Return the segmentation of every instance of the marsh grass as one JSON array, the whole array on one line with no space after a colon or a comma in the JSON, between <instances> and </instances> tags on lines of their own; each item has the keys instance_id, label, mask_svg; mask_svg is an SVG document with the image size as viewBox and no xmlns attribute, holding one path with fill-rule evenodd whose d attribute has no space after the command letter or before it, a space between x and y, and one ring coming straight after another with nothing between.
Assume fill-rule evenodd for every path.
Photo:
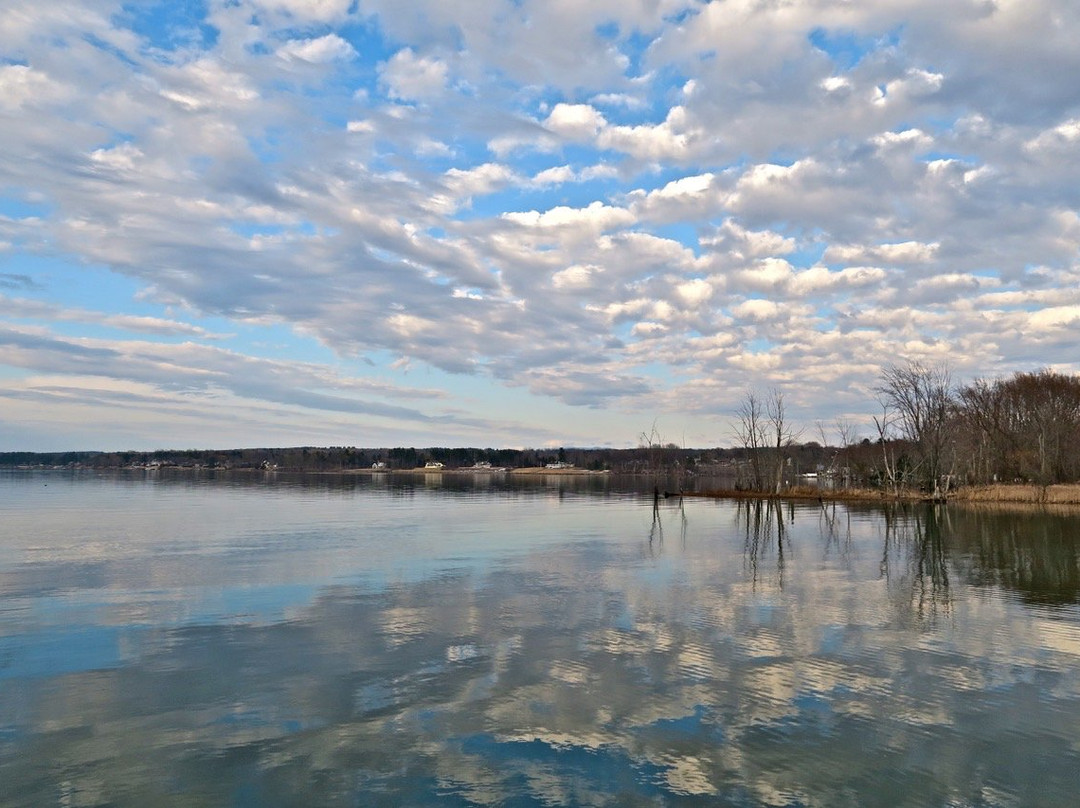
<instances>
[{"instance_id":1,"label":"marsh grass","mask_svg":"<svg viewBox=\"0 0 1080 808\"><path fill-rule=\"evenodd\" d=\"M1080 505L1080 484L1062 484L1047 486L1019 484L999 484L995 485L965 487L948 493L948 501L961 503L1013 505L1017 504L1036 505ZM923 501L929 499L924 492L900 490L898 497L881 489L861 488L839 489L822 489L811 486L797 486L785 490L777 497L781 499L834 501ZM693 496L739 499L764 499L777 498L776 494L732 489L717 489L686 495Z\"/></svg>"},{"instance_id":2,"label":"marsh grass","mask_svg":"<svg viewBox=\"0 0 1080 808\"><path fill-rule=\"evenodd\" d=\"M1046 486L1015 484L993 485L963 488L955 492L952 498L962 502L997 503L1056 504L1080 504L1080 484L1061 484Z\"/></svg>"}]
</instances>

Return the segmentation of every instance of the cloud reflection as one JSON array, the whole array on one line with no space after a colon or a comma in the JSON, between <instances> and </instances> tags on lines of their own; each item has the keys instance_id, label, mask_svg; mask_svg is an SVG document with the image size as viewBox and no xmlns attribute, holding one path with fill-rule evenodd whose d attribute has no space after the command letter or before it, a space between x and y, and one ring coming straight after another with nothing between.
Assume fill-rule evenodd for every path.
<instances>
[{"instance_id":1,"label":"cloud reflection","mask_svg":"<svg viewBox=\"0 0 1080 808\"><path fill-rule=\"evenodd\" d=\"M532 538L490 557L451 560L418 577L357 575L365 560L310 539L307 553L331 552L343 570L271 620L231 616L180 625L155 622L154 612L132 611L121 625L49 626L36 622L58 595L40 566L3 567L0 649L0 805L87 804L649 805L654 804L833 805L1005 804L1023 801L1036 787L1049 803L1073 790L1080 757L1070 744L1080 726L1080 644L1077 640L1075 518L909 508L888 511L747 503L661 503L651 518L682 526L682 540L656 548L648 501L551 498L530 506L519 499L478 501L419 491L413 495L442 514L441 528L413 526L429 553L474 531ZM114 648L114 656L55 672L27 669L21 656L33 641L56 641L65 631ZM285 587L290 548L261 542L246 560ZM60 579L87 592L125 586L124 560L104 559L93 577ZM365 518L418 513L409 502L363 499ZM163 586L193 559L162 555L152 578Z\"/></svg>"}]
</instances>

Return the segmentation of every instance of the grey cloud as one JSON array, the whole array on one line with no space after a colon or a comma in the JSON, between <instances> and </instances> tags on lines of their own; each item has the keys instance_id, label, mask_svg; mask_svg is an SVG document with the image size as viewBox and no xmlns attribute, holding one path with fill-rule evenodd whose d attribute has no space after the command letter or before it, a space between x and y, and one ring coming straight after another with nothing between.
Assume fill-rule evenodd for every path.
<instances>
[{"instance_id":1,"label":"grey cloud","mask_svg":"<svg viewBox=\"0 0 1080 808\"><path fill-rule=\"evenodd\" d=\"M10 317L29 319L47 319L107 326L128 331L166 336L192 336L207 339L220 339L223 335L213 334L200 327L178 321L146 316L124 315L111 315L79 309L69 309L35 300L8 298L0 294L0 312ZM31 285L22 288L34 289L39 287L31 281Z\"/></svg>"},{"instance_id":2,"label":"grey cloud","mask_svg":"<svg viewBox=\"0 0 1080 808\"><path fill-rule=\"evenodd\" d=\"M436 420L435 416L413 408L387 404L353 396L355 384L315 366L256 359L218 349L190 344L172 346L149 343L117 343L115 347L91 344L40 334L0 329L1 359L9 364L28 367L47 373L71 373L150 384L161 389L185 393L212 393L215 389L227 390L241 397L324 411L371 415L421 423ZM410 391L375 385L368 392L408 396ZM340 394L317 393L314 388L337 387ZM432 397L425 391L418 391L419 397Z\"/></svg>"},{"instance_id":3,"label":"grey cloud","mask_svg":"<svg viewBox=\"0 0 1080 808\"><path fill-rule=\"evenodd\" d=\"M22 291L40 289L41 285L28 275L15 273L0 273L0 288L12 290L20 290Z\"/></svg>"}]
</instances>

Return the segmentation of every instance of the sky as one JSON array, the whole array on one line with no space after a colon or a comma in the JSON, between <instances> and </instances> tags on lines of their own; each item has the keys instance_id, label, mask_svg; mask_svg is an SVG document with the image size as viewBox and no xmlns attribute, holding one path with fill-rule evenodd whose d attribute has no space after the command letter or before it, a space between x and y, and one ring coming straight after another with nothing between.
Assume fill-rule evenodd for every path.
<instances>
[{"instance_id":1,"label":"sky","mask_svg":"<svg viewBox=\"0 0 1080 808\"><path fill-rule=\"evenodd\" d=\"M0 19L0 450L211 448L270 446L635 446L646 433L690 448L734 444L734 415L748 392L780 391L803 440L837 440L839 420L870 434L881 367L910 360L947 365L960 382L1043 368L1080 373L1080 5L1071 0L395 0L49 0L4 0Z\"/></svg>"}]
</instances>

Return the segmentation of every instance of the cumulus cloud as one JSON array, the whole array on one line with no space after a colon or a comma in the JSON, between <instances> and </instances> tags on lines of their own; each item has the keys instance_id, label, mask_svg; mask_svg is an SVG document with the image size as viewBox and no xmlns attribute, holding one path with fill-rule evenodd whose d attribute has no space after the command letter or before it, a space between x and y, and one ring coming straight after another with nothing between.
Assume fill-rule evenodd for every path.
<instances>
[{"instance_id":1,"label":"cumulus cloud","mask_svg":"<svg viewBox=\"0 0 1080 808\"><path fill-rule=\"evenodd\" d=\"M380 67L381 79L388 89L390 98L407 101L427 100L440 95L445 89L448 78L448 66L437 58L417 56L411 48L403 48Z\"/></svg>"},{"instance_id":2,"label":"cumulus cloud","mask_svg":"<svg viewBox=\"0 0 1080 808\"><path fill-rule=\"evenodd\" d=\"M296 60L316 64L322 64L341 59L353 59L357 54L354 48L346 41L336 34L328 34L315 39L291 40L277 50L278 55L287 60Z\"/></svg>"},{"instance_id":3,"label":"cumulus cloud","mask_svg":"<svg viewBox=\"0 0 1080 808\"><path fill-rule=\"evenodd\" d=\"M454 373L563 417L570 406L609 408L607 440L637 413L684 399L697 417L721 417L741 387L802 377L802 398L819 416L836 398L828 374L842 367L852 390L869 388L882 357L949 355L964 373L991 373L1074 357L1080 238L1080 89L1079 12L1060 0L1019 3L905 3L607 2L452 6L430 0L391 4L385 0L243 0L201 8L140 26L88 0L0 8L6 51L0 74L0 283L4 314L23 323L0 351L0 362L55 379L78 373L167 391L169 361L193 389L281 407L322 407L347 421L348 373L327 374L323 361L355 363L355 379L384 377L406 392L408 373L433 373L455 407L407 407L392 389L363 399L405 408L378 416L424 435L434 417L449 417L470 435ZM74 309L61 290L91 272L101 273L101 298ZM321 356L311 373L272 364L276 352ZM306 395L285 401L282 387L258 387L256 373L281 374ZM231 369L249 379L245 387L205 381Z\"/></svg>"},{"instance_id":4,"label":"cumulus cloud","mask_svg":"<svg viewBox=\"0 0 1080 808\"><path fill-rule=\"evenodd\" d=\"M507 212L501 215L505 220L524 227L545 228L583 228L593 231L601 231L615 226L629 224L634 220L633 215L625 209L606 205L598 201L594 201L584 208L575 208L560 206L544 211Z\"/></svg>"},{"instance_id":5,"label":"cumulus cloud","mask_svg":"<svg viewBox=\"0 0 1080 808\"><path fill-rule=\"evenodd\" d=\"M552 110L544 122L545 127L559 135L570 140L588 140L594 138L607 123L603 115L591 106L586 104L575 104L559 103Z\"/></svg>"},{"instance_id":6,"label":"cumulus cloud","mask_svg":"<svg viewBox=\"0 0 1080 808\"><path fill-rule=\"evenodd\" d=\"M934 260L941 244L937 243L902 242L902 243L870 245L864 246L840 244L831 245L824 251L824 260L830 263L840 263L849 264L861 262L874 262L889 265L916 264L928 263Z\"/></svg>"},{"instance_id":7,"label":"cumulus cloud","mask_svg":"<svg viewBox=\"0 0 1080 808\"><path fill-rule=\"evenodd\" d=\"M541 170L532 179L532 183L538 187L571 183L580 183L598 179L610 179L618 176L618 171L614 166L599 164L576 170L568 165L555 166Z\"/></svg>"}]
</instances>

